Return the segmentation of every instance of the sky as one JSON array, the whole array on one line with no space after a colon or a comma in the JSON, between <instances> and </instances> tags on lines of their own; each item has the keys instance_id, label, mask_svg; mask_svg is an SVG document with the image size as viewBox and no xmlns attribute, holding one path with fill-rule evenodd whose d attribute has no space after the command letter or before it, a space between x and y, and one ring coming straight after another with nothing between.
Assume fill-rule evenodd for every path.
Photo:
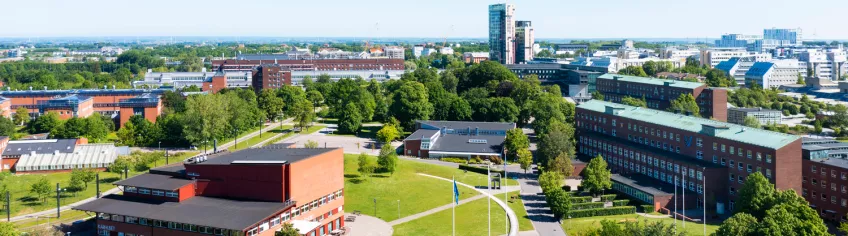
<instances>
[{"instance_id":1,"label":"sky","mask_svg":"<svg viewBox=\"0 0 848 236\"><path fill-rule=\"evenodd\" d=\"M115 0L4 0L0 22L0 37L131 36L261 36L284 37L375 37L486 38L488 30L488 5L503 2L478 0L311 0L151 0L139 1ZM848 1L844 0L603 0L513 0L508 3L516 5L516 19L533 21L537 38L714 38L726 33L761 34L763 28L803 28L805 39L848 39Z\"/></svg>"}]
</instances>

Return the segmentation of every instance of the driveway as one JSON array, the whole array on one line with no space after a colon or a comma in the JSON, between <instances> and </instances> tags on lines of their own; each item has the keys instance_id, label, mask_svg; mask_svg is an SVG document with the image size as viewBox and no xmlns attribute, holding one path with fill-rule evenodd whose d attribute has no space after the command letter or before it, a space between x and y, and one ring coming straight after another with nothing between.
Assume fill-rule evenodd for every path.
<instances>
[{"instance_id":1,"label":"driveway","mask_svg":"<svg viewBox=\"0 0 848 236\"><path fill-rule=\"evenodd\" d=\"M339 147L343 148L345 153L352 154L359 154L364 152L373 155L379 155L380 149L371 145L374 141L370 139L351 136L326 135L323 130L312 134L297 136L285 141L288 143L296 143L296 146L300 147L308 141L314 141L319 143L319 147Z\"/></svg>"},{"instance_id":2,"label":"driveway","mask_svg":"<svg viewBox=\"0 0 848 236\"><path fill-rule=\"evenodd\" d=\"M517 165L511 165L506 168L509 171L508 176L516 176L521 187L521 192L520 196L523 202L529 218L540 236L566 236L559 223L548 206L538 182L538 176L530 172L524 175L524 171Z\"/></svg>"}]
</instances>

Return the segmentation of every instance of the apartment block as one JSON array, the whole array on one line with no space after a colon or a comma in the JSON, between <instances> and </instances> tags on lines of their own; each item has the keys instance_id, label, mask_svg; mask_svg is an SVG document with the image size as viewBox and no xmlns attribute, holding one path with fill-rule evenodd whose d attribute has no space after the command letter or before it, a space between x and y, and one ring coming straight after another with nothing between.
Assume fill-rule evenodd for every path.
<instances>
[{"instance_id":1,"label":"apartment block","mask_svg":"<svg viewBox=\"0 0 848 236\"><path fill-rule=\"evenodd\" d=\"M671 106L671 101L678 98L682 94L692 94L696 101L700 109L700 117L711 118L721 121L727 121L727 91L720 88L709 88L706 84L698 82L692 82L634 76L630 76L614 74L605 74L597 78L596 85L596 90L604 95L604 100L614 102L620 103L624 97L645 98L648 108L663 110L668 110Z\"/></svg>"}]
</instances>

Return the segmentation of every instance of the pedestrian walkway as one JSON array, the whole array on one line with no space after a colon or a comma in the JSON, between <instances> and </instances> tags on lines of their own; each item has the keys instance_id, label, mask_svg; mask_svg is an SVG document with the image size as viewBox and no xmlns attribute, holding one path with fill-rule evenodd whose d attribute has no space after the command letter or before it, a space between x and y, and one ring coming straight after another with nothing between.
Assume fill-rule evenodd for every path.
<instances>
[{"instance_id":1,"label":"pedestrian walkway","mask_svg":"<svg viewBox=\"0 0 848 236\"><path fill-rule=\"evenodd\" d=\"M528 215L527 216L531 221L538 235L543 236L567 236L563 230L558 219L554 216L547 203L538 182L538 175L531 173L524 174L524 171L517 166L508 166L509 176L519 177L517 179L521 188L521 192L520 196L523 202Z\"/></svg>"},{"instance_id":2,"label":"pedestrian walkway","mask_svg":"<svg viewBox=\"0 0 848 236\"><path fill-rule=\"evenodd\" d=\"M441 211L449 209L455 204L451 203L449 204L443 205L429 210L398 219L388 223L393 226L404 223L417 219L421 218L428 215L434 214ZM485 195L480 194L466 199L460 200L457 205L462 205L469 202L483 198Z\"/></svg>"},{"instance_id":3,"label":"pedestrian walkway","mask_svg":"<svg viewBox=\"0 0 848 236\"><path fill-rule=\"evenodd\" d=\"M36 217L41 217L45 216L56 217L54 216L50 216L56 213L56 208L51 209L42 211L13 217L10 218L10 222L14 222L28 219ZM70 210L74 207L96 200L96 196L88 198L60 207L60 211L64 212L65 211ZM120 192L120 188L113 188L106 191L100 195L103 196ZM1 221L7 221L4 216Z\"/></svg>"},{"instance_id":4,"label":"pedestrian walkway","mask_svg":"<svg viewBox=\"0 0 848 236\"><path fill-rule=\"evenodd\" d=\"M349 227L350 231L347 235L350 236L391 236L393 233L393 229L391 225L384 221L380 219L371 216L363 215L356 215L354 221L350 222L346 221L345 223L345 227Z\"/></svg>"},{"instance_id":5,"label":"pedestrian walkway","mask_svg":"<svg viewBox=\"0 0 848 236\"><path fill-rule=\"evenodd\" d=\"M497 203L506 213L510 223L508 236L518 236L518 224L517 217L515 213L512 209L508 207L506 203L497 198L486 190L478 189L473 186L463 183L459 182L455 182L458 185L460 185L477 190L479 192L488 197ZM431 175L421 173L417 173L420 175L433 178L440 179L445 181L454 182L453 180Z\"/></svg>"}]
</instances>

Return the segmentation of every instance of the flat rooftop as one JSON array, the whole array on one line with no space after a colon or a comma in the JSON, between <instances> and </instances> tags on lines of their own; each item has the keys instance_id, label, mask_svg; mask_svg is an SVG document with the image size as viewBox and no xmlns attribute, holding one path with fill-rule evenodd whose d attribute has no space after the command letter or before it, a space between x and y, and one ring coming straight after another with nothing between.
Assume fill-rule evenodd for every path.
<instances>
[{"instance_id":1,"label":"flat rooftop","mask_svg":"<svg viewBox=\"0 0 848 236\"><path fill-rule=\"evenodd\" d=\"M209 156L207 161L196 163L199 165L221 165L238 164L240 161L243 164L273 164L292 163L307 159L311 157L332 151L338 148L297 148L297 149L274 146L275 147L257 148L241 150L237 152L233 152L218 154L214 154Z\"/></svg>"},{"instance_id":2,"label":"flat rooftop","mask_svg":"<svg viewBox=\"0 0 848 236\"><path fill-rule=\"evenodd\" d=\"M848 160L844 159L834 158L824 158L826 159L817 160L813 161L813 162L827 165L844 169L848 169Z\"/></svg>"},{"instance_id":3,"label":"flat rooftop","mask_svg":"<svg viewBox=\"0 0 848 236\"><path fill-rule=\"evenodd\" d=\"M773 149L778 149L787 145L801 138L798 136L748 127L740 125L673 113L664 111L637 107L603 101L591 100L577 106L577 108L613 115L606 112L607 107L621 108L617 115L613 116L626 118L671 128L697 133L701 133L703 126L707 126L726 127L726 129L716 131L715 137L721 138Z\"/></svg>"},{"instance_id":4,"label":"flat rooftop","mask_svg":"<svg viewBox=\"0 0 848 236\"><path fill-rule=\"evenodd\" d=\"M293 203L245 201L197 196L188 199L181 202L170 202L146 200L113 194L72 208L77 210L120 215L191 224L235 230L244 230L253 225L292 206Z\"/></svg>"},{"instance_id":5,"label":"flat rooftop","mask_svg":"<svg viewBox=\"0 0 848 236\"><path fill-rule=\"evenodd\" d=\"M675 189L671 185L664 182L659 181L655 179L640 175L634 175L626 177L618 174L612 174L610 180L626 185L652 195L657 196L668 196L673 194L666 191L672 191Z\"/></svg>"},{"instance_id":6,"label":"flat rooftop","mask_svg":"<svg viewBox=\"0 0 848 236\"><path fill-rule=\"evenodd\" d=\"M733 108L728 108L728 110L732 110L746 112L781 112L781 111L769 109L757 108L747 108L731 107Z\"/></svg>"},{"instance_id":7,"label":"flat rooftop","mask_svg":"<svg viewBox=\"0 0 848 236\"><path fill-rule=\"evenodd\" d=\"M39 153L53 153L58 150L61 153L71 153L75 150L77 139L48 139L46 140L25 140L9 141L5 149L2 154L4 156L14 156L26 154L31 154L32 152Z\"/></svg>"},{"instance_id":8,"label":"flat rooftop","mask_svg":"<svg viewBox=\"0 0 848 236\"><path fill-rule=\"evenodd\" d=\"M175 190L180 188L186 185L191 184L195 182L194 180L187 179L158 174L145 173L134 177L123 180L118 181L113 183L114 185L131 186L145 188L164 190Z\"/></svg>"},{"instance_id":9,"label":"flat rooftop","mask_svg":"<svg viewBox=\"0 0 848 236\"><path fill-rule=\"evenodd\" d=\"M605 74L598 77L598 79L602 79L613 80L618 76L618 81L623 81L627 82L663 86L668 82L670 87L684 88L689 89L694 89L705 85L704 83L683 81L675 80L663 79L648 77L631 76L627 75L613 74Z\"/></svg>"}]
</instances>

